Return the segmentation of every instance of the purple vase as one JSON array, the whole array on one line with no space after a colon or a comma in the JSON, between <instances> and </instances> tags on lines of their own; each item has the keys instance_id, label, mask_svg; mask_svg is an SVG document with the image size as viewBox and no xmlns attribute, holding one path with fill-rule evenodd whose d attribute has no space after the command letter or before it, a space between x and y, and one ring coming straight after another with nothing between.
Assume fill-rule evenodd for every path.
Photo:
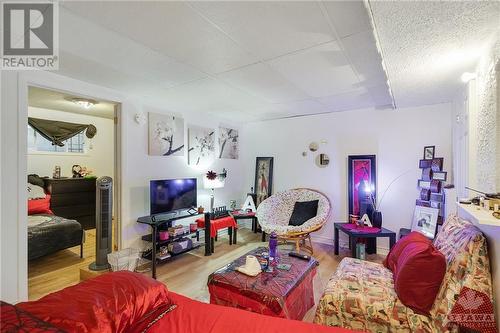
<instances>
[{"instance_id":1,"label":"purple vase","mask_svg":"<svg viewBox=\"0 0 500 333\"><path fill-rule=\"evenodd\" d=\"M271 265L275 265L277 263L278 249L278 240L277 236L275 232L272 232L269 239L269 262Z\"/></svg>"}]
</instances>

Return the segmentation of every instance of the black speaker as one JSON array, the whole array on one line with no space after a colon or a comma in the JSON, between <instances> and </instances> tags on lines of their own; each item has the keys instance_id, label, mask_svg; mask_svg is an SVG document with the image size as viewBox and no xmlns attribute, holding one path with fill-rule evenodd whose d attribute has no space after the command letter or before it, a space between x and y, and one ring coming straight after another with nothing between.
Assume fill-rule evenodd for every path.
<instances>
[{"instance_id":1,"label":"black speaker","mask_svg":"<svg viewBox=\"0 0 500 333\"><path fill-rule=\"evenodd\" d=\"M108 269L110 266L108 262L107 256L112 250L112 210L113 206L112 183L112 178L107 176L97 178L96 185L96 261L89 265L90 270L98 271Z\"/></svg>"}]
</instances>

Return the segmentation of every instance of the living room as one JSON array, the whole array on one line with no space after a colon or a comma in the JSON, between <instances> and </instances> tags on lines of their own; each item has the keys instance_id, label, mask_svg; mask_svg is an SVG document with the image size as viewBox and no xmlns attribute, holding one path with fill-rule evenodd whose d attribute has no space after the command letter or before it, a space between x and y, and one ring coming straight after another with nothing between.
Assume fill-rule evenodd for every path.
<instances>
[{"instance_id":1,"label":"living room","mask_svg":"<svg viewBox=\"0 0 500 333\"><path fill-rule=\"evenodd\" d=\"M279 256L300 264L302 259L288 259L288 252L298 252L319 261L318 273L311 281L315 301L299 319L283 307L282 317L317 323L296 327L285 321L276 322L244 312L242 321L214 331L233 331L248 321L260 319L271 327L285 325L290 331L324 329L334 326L363 331L397 330L418 331L423 327L390 323L377 327L350 319L348 309L325 309L326 297L332 297L332 279L348 268L342 259L354 256L364 264L382 264L391 249L391 238L365 234L358 243L335 226L361 219L367 205L381 214L381 220L368 211L365 228L384 228L393 233L397 244L406 239L405 232L419 229L416 212L438 210L431 237L432 243L447 259L451 252L443 248L443 222L470 219L486 240L491 276L485 287L498 323L500 290L498 221L495 197L500 187L499 45L500 9L499 2L386 2L382 1L206 2L108 2L60 1L53 15L58 43L58 68L23 69L1 68L1 134L1 300L11 303L35 301L45 292L30 297L28 273L27 208L26 177L29 173L26 141L30 88L38 87L120 104L120 115L117 119L119 170L113 177L118 250L148 251L153 246L143 238L154 230L152 224L137 223L139 218L153 215L151 181L196 180L195 199L188 205L197 212L177 223L189 228L200 216L205 224L196 224L198 239L189 237L201 247L154 268L142 255L138 264L145 266L137 281L146 281L168 299L161 287L204 303L214 303L207 280L211 274L254 249L271 247L270 235L277 232ZM274 216L286 215L286 225L295 208L277 204L296 195L296 202L318 201L318 211L325 214L320 223L298 233L283 235L270 227ZM360 201L353 170L355 158L371 162L366 193ZM236 224L220 227L200 213L210 213L215 206L229 211ZM53 279L49 296L80 281L80 267L64 283ZM441 303L435 301L429 315L409 309L403 322L436 317ZM210 155L205 164L196 162L206 155L195 142L202 132L209 136ZM221 156L222 142L229 128L233 134L231 154ZM247 218L238 218L237 211L247 209L248 194L256 207ZM174 145L160 145L160 153L152 148L155 138L168 143L174 126ZM76 260L80 260L75 248L58 252ZM82 258L79 265L84 268L97 259L94 255ZM166 318L187 307L182 298ZM390 290L386 303L405 296ZM487 207L491 201L491 211L471 209L475 202ZM181 332L196 331L195 326L174 326ZM470 205L456 203L482 195ZM213 176L224 184L205 185ZM337 311L337 321L323 314ZM439 194L441 202L430 200L432 194ZM154 270L161 285L150 279ZM440 162L438 166L425 165L429 160ZM340 244L340 255L335 255L335 244ZM262 176L258 162L266 163ZM243 300L234 296L232 307ZM273 269L286 275L286 267ZM19 308L33 310L27 302ZM465 187L491 194L486 196ZM453 290L457 298L462 290ZM239 311L227 313L238 317ZM67 265L64 259L56 265Z\"/></svg>"}]
</instances>

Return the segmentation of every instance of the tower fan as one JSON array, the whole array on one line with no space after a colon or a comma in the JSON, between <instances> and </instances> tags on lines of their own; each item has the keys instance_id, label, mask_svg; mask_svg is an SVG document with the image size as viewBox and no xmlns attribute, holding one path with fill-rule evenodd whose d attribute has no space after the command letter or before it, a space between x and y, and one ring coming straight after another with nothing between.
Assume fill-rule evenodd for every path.
<instances>
[{"instance_id":1,"label":"tower fan","mask_svg":"<svg viewBox=\"0 0 500 333\"><path fill-rule=\"evenodd\" d=\"M111 253L112 245L112 209L113 205L112 198L112 178L107 176L97 178L96 185L96 261L89 265L89 270L98 271L108 269L110 266L108 262L107 255Z\"/></svg>"}]
</instances>

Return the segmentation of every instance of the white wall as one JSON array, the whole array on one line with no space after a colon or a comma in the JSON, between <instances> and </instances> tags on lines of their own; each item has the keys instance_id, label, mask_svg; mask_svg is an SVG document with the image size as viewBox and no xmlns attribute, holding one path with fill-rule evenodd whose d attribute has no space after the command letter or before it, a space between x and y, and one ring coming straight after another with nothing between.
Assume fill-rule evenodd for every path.
<instances>
[{"instance_id":1,"label":"white wall","mask_svg":"<svg viewBox=\"0 0 500 333\"><path fill-rule=\"evenodd\" d=\"M43 71L29 71L19 72L10 71L1 73L1 147L1 192L0 223L1 251L0 256L1 278L0 298L11 303L27 299L27 201L25 187L27 168L27 98L28 84L121 103L121 121L119 128L121 135L121 174L114 177L122 185L121 204L121 217L122 247L141 246L140 236L150 231L135 222L138 217L149 214L149 180L161 178L190 177L200 177L208 170L196 170L187 166L186 157L155 157L147 155L147 125L137 125L134 120L134 115L139 112L169 112L159 106L155 107L146 102L132 98L113 90ZM216 191L216 205L227 204L230 199L242 201L244 193L248 190L243 184L242 170L243 160L219 160L209 168L220 172L223 167L227 168L229 175L226 182L226 188ZM204 126L219 126L218 120L206 115L183 115L188 123ZM200 196L199 203L207 207L209 200L208 191L199 189ZM221 125L231 126L228 122Z\"/></svg>"},{"instance_id":2,"label":"white wall","mask_svg":"<svg viewBox=\"0 0 500 333\"><path fill-rule=\"evenodd\" d=\"M418 165L426 145L436 145L436 156L444 157L444 169L451 173L452 158L451 145L451 107L449 103L429 106L394 110L362 110L312 116L251 123L244 128L246 143L242 148L245 164L245 184L248 188L253 182L256 156L274 156L274 192L280 191L296 187L307 187L323 191L330 199L333 206L333 214L331 220L321 231L313 236L317 240L331 243L333 239L333 222L346 221L348 213L347 190L347 155L375 154L377 158L377 188L379 199L390 182L398 176L403 175L387 192L381 203L380 209L383 215L383 226L396 232L402 227L410 227L417 194L416 184L421 175ZM327 144L321 144L318 153L327 153L331 159L327 168L318 168L313 161L315 155L307 150L310 142L326 140ZM385 240L378 243L379 247L388 248L388 244ZM308 151L308 155L303 158L302 151Z\"/></svg>"},{"instance_id":3,"label":"white wall","mask_svg":"<svg viewBox=\"0 0 500 333\"><path fill-rule=\"evenodd\" d=\"M146 113L151 112L161 113L166 111L158 108L139 105L128 105L123 121L126 144L126 155L123 160L124 168L126 168L126 178L125 182L127 187L123 194L124 210L122 244L126 247L142 248L144 244L136 237L150 232L148 227L135 223L139 216L149 215L149 181L155 179L198 177L198 204L208 208L210 191L203 189L202 177L209 169L220 173L224 167L229 173L224 188L215 190L215 206L229 205L229 200L234 199L241 205L245 191L250 190L245 187L242 175L243 165L242 160L216 159L215 163L208 168L198 169L187 164L187 152L182 156L169 157L159 156L148 156L148 124L139 125L132 119L136 111ZM214 128L218 127L221 123L216 119L207 115L199 114L197 115L184 115L185 125L191 124ZM187 128L185 128L185 143L187 147Z\"/></svg>"},{"instance_id":4,"label":"white wall","mask_svg":"<svg viewBox=\"0 0 500 333\"><path fill-rule=\"evenodd\" d=\"M483 56L476 69L476 79L470 81L462 90L458 92L453 104L453 142L455 157L454 169L456 173L456 186L460 197L476 196L477 193L465 190L466 186L489 192L500 192L500 52L500 37ZM500 228L495 226L477 225L485 235L488 241L488 247L492 272L494 297L496 304L496 319L500 321L500 267L498 263L500 258Z\"/></svg>"},{"instance_id":5,"label":"white wall","mask_svg":"<svg viewBox=\"0 0 500 333\"><path fill-rule=\"evenodd\" d=\"M85 137L86 143L86 151L84 154L76 153L66 153L28 152L28 174L35 174L52 177L54 166L58 165L61 166L61 175L67 177L72 177L72 166L76 164L87 167L93 171L93 175L98 177L105 176L114 177L114 121L111 119L55 110L32 107L28 107L28 114L30 117L84 124L93 124L97 129L97 133L91 140Z\"/></svg>"}]
</instances>

